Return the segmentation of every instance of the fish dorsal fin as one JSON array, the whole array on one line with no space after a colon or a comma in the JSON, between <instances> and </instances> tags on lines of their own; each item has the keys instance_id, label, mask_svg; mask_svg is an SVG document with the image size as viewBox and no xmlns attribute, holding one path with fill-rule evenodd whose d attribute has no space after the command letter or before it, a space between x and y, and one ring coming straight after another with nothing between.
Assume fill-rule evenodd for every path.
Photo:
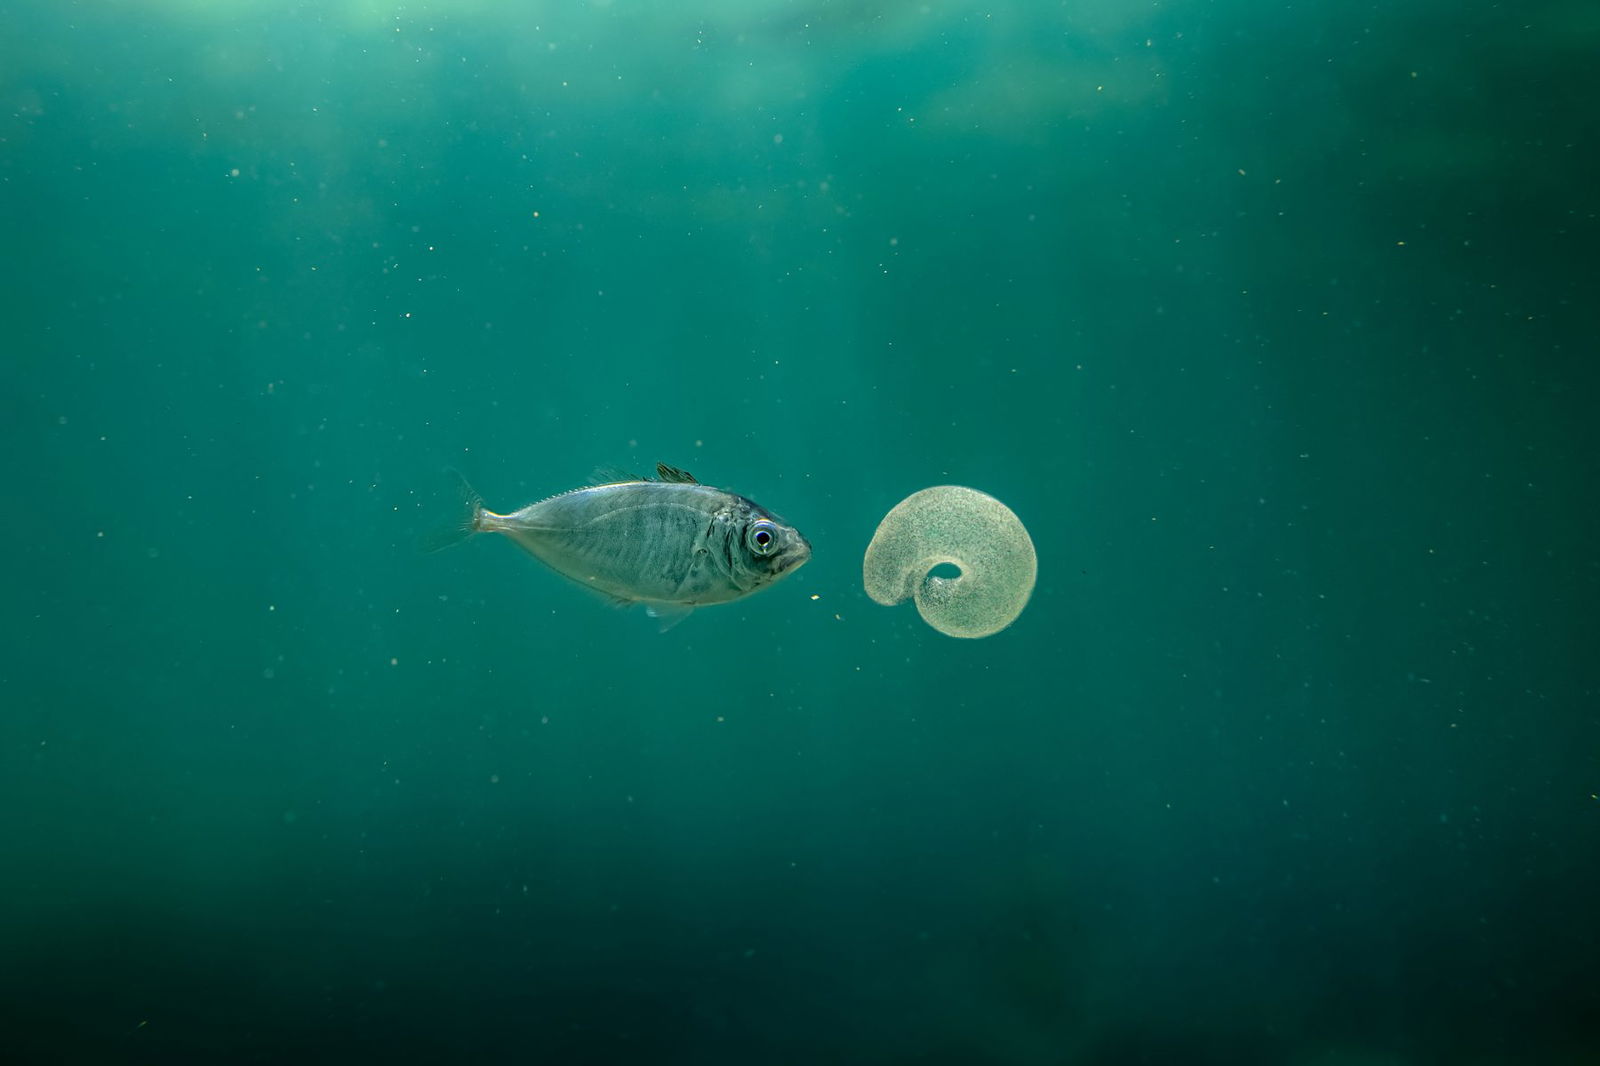
<instances>
[{"instance_id":1,"label":"fish dorsal fin","mask_svg":"<svg viewBox=\"0 0 1600 1066\"><path fill-rule=\"evenodd\" d=\"M646 481L647 479L622 468L613 466L599 466L589 476L589 484L595 486Z\"/></svg>"},{"instance_id":2,"label":"fish dorsal fin","mask_svg":"<svg viewBox=\"0 0 1600 1066\"><path fill-rule=\"evenodd\" d=\"M663 463L657 463L656 470L660 481L670 483L698 484L697 479L690 473Z\"/></svg>"}]
</instances>

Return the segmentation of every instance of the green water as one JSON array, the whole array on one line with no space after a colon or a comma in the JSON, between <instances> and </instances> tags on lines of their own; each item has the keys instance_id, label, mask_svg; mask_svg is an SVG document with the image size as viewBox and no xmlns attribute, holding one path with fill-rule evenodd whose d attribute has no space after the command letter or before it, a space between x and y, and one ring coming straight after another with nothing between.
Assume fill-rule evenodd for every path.
<instances>
[{"instance_id":1,"label":"green water","mask_svg":"<svg viewBox=\"0 0 1600 1066\"><path fill-rule=\"evenodd\" d=\"M1575 1064L1600 1062L1600 733L1596 556L1597 20L1588 3L799 3L23 3L0 4L0 434L8 499L0 641L0 1057L19 1063L466 1062L989 1066ZM641 612L615 612L494 538L426 556L417 539L451 516L451 467L503 510L583 483L594 467L661 461L756 498L807 534L814 559L772 589L660 632ZM957 642L865 597L860 560L879 518L906 494L939 483L971 484L1009 503L1037 542L1040 584L1018 623L992 639Z\"/></svg>"}]
</instances>

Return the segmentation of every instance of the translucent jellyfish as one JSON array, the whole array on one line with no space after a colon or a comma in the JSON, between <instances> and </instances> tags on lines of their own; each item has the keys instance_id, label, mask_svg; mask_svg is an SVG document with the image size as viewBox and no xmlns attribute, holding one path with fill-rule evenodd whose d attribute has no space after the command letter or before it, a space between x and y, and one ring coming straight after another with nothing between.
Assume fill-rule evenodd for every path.
<instances>
[{"instance_id":1,"label":"translucent jellyfish","mask_svg":"<svg viewBox=\"0 0 1600 1066\"><path fill-rule=\"evenodd\" d=\"M863 573L865 589L874 601L889 606L912 597L923 620L951 637L974 638L986 637L1009 626L1025 608L1035 584L1037 566L1034 546L1023 524L1007 506L985 493L962 486L936 486L919 491L899 503L882 519L864 556ZM944 576L933 571L954 567L954 576Z\"/></svg>"}]
</instances>

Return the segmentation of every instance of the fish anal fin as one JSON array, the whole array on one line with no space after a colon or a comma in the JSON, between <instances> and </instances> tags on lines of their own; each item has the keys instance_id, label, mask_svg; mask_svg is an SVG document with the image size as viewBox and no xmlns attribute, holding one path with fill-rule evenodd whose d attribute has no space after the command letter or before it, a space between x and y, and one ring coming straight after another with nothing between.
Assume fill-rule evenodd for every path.
<instances>
[{"instance_id":1,"label":"fish anal fin","mask_svg":"<svg viewBox=\"0 0 1600 1066\"><path fill-rule=\"evenodd\" d=\"M670 483L698 484L697 480L691 473L664 463L657 463L656 470L660 481Z\"/></svg>"},{"instance_id":2,"label":"fish anal fin","mask_svg":"<svg viewBox=\"0 0 1600 1066\"><path fill-rule=\"evenodd\" d=\"M680 604L654 603L646 605L646 613L659 621L659 632L665 633L689 616L694 611L692 607Z\"/></svg>"}]
</instances>

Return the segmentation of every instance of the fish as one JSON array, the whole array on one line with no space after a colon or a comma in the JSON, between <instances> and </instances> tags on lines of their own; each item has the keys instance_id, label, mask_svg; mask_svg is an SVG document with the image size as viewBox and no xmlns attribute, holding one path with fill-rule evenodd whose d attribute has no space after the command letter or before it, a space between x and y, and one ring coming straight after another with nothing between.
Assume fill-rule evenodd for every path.
<instances>
[{"instance_id":1,"label":"fish","mask_svg":"<svg viewBox=\"0 0 1600 1066\"><path fill-rule=\"evenodd\" d=\"M797 529L746 497L701 483L686 471L661 463L654 478L623 475L600 476L595 484L554 495L504 515L487 509L478 494L461 478L465 514L459 526L429 546L443 547L481 533L500 533L559 574L622 607L641 603L666 631L698 607L737 601L773 584L809 561L811 545Z\"/></svg>"}]
</instances>

